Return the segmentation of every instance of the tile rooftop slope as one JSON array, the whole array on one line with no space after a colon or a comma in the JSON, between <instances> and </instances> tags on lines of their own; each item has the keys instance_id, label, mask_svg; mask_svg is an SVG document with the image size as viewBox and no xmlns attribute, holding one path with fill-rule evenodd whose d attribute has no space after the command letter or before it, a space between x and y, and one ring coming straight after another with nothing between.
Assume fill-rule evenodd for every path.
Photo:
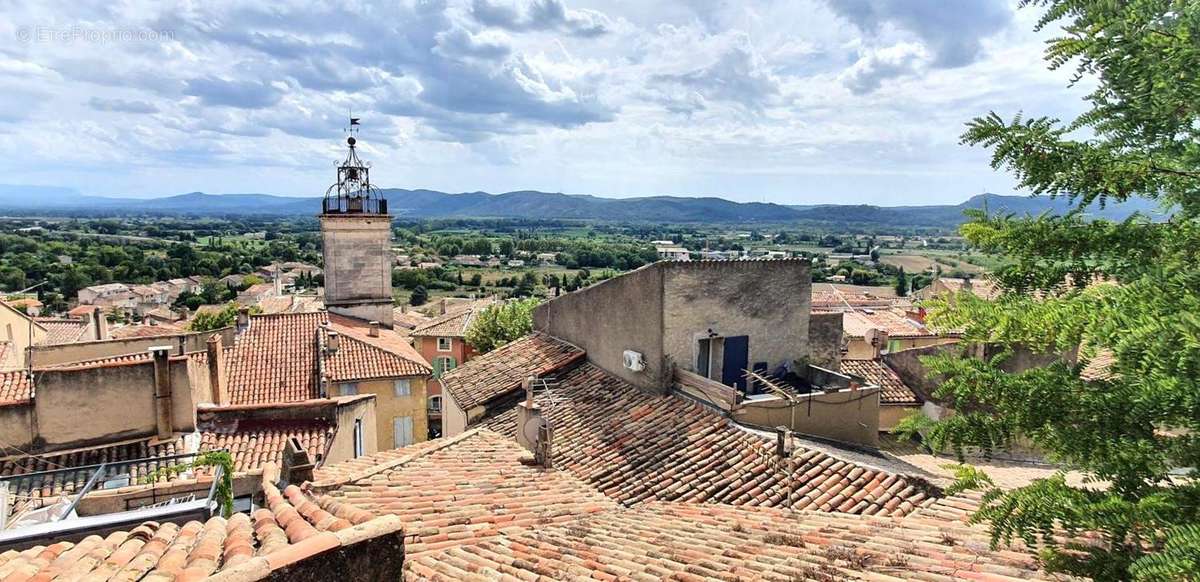
<instances>
[{"instance_id":1,"label":"tile rooftop slope","mask_svg":"<svg viewBox=\"0 0 1200 582\"><path fill-rule=\"evenodd\" d=\"M917 395L903 381L893 370L880 360L862 360L842 359L840 367L840 371L844 374L850 374L864 378L868 383L877 385L881 387L880 400L881 404L890 405L899 405L920 404L921 402Z\"/></svg>"},{"instance_id":2,"label":"tile rooftop slope","mask_svg":"<svg viewBox=\"0 0 1200 582\"><path fill-rule=\"evenodd\" d=\"M356 365L360 367L367 365L368 369L390 372L382 376L413 375L424 375L432 373L432 368L420 353L409 342L406 336L385 328L380 328L378 337L371 337L369 322L329 313L329 321L332 328L344 336L359 340L364 346L351 348L343 357L348 358L348 362L333 362L335 368L341 370L343 365L348 363L351 370L356 366L355 358L363 358L364 362ZM367 358L376 363L368 365ZM373 346L379 350L368 349ZM338 360L336 355L332 360ZM369 376L358 376L364 378Z\"/></svg>"},{"instance_id":3,"label":"tile rooftop slope","mask_svg":"<svg viewBox=\"0 0 1200 582\"><path fill-rule=\"evenodd\" d=\"M38 345L54 345L79 342L88 339L84 336L88 330L88 323L79 319L69 319L36 317L35 321L47 330L47 334Z\"/></svg>"},{"instance_id":4,"label":"tile rooftop slope","mask_svg":"<svg viewBox=\"0 0 1200 582\"><path fill-rule=\"evenodd\" d=\"M112 339L140 338L151 337L172 336L187 333L185 329L177 325L163 323L154 325L129 325L113 329L110 333Z\"/></svg>"},{"instance_id":5,"label":"tile rooftop slope","mask_svg":"<svg viewBox=\"0 0 1200 582\"><path fill-rule=\"evenodd\" d=\"M862 309L846 312L843 317L843 328L846 336L859 338L864 337L866 331L873 328L884 330L891 338L935 336L933 332L924 326L901 315L888 310L873 310L869 313Z\"/></svg>"},{"instance_id":6,"label":"tile rooftop slope","mask_svg":"<svg viewBox=\"0 0 1200 582\"><path fill-rule=\"evenodd\" d=\"M431 318L412 310L406 310L398 307L393 309L393 321L395 326L411 329L425 324L429 322Z\"/></svg>"},{"instance_id":7,"label":"tile rooftop slope","mask_svg":"<svg viewBox=\"0 0 1200 582\"><path fill-rule=\"evenodd\" d=\"M92 314L97 307L90 305L78 305L67 312L67 315L71 318L77 318Z\"/></svg>"},{"instance_id":8,"label":"tile rooftop slope","mask_svg":"<svg viewBox=\"0 0 1200 582\"><path fill-rule=\"evenodd\" d=\"M19 368L15 347L11 341L0 341L0 371L7 371Z\"/></svg>"},{"instance_id":9,"label":"tile rooftop slope","mask_svg":"<svg viewBox=\"0 0 1200 582\"><path fill-rule=\"evenodd\" d=\"M555 395L556 403L542 411L555 426L553 449L557 467L564 468L626 506L649 500L773 506L877 515L903 515L932 502L936 492L924 480L860 465L814 449L797 447L789 459L779 460L774 455L772 443L745 430L708 407L681 396L653 396L610 375L588 362L560 376ZM481 425L511 437L515 431L515 409L486 418Z\"/></svg>"},{"instance_id":10,"label":"tile rooftop slope","mask_svg":"<svg viewBox=\"0 0 1200 582\"><path fill-rule=\"evenodd\" d=\"M1000 287L993 280L976 278L970 280L970 286L966 285L967 280L960 278L953 278L943 277L938 280L952 293L958 293L966 290L979 297L985 299L995 299L1000 295L1001 291Z\"/></svg>"},{"instance_id":11,"label":"tile rooftop slope","mask_svg":"<svg viewBox=\"0 0 1200 582\"><path fill-rule=\"evenodd\" d=\"M613 580L773 580L777 581L862 579L869 580L981 580L1052 579L1039 569L1035 555L1020 548L990 550L987 531L935 513L915 513L902 519L753 507L728 507L656 501L634 508L609 511L563 524L510 533L504 537L482 539L406 558L405 580Z\"/></svg>"},{"instance_id":12,"label":"tile rooftop slope","mask_svg":"<svg viewBox=\"0 0 1200 582\"><path fill-rule=\"evenodd\" d=\"M472 319L477 312L495 302L489 299L473 301L465 305L450 306L448 313L433 318L424 323L413 328L409 335L416 336L459 337L464 335Z\"/></svg>"},{"instance_id":13,"label":"tile rooftop slope","mask_svg":"<svg viewBox=\"0 0 1200 582\"><path fill-rule=\"evenodd\" d=\"M1102 350L1091 359L1080 372L1080 377L1085 380L1091 381L1110 380L1115 377L1111 369L1116 362L1115 354L1109 350Z\"/></svg>"},{"instance_id":14,"label":"tile rooftop slope","mask_svg":"<svg viewBox=\"0 0 1200 582\"><path fill-rule=\"evenodd\" d=\"M186 452L182 436L168 441L158 442L148 439L63 452L55 452L32 456L23 454L0 459L0 477L8 477L67 468L85 467L105 463L175 456ZM83 487L94 471L88 468L72 472L58 472L47 475L40 483L34 483L29 480L17 480L16 489L10 492L15 495L14 508L40 508L42 499L54 499L63 494L69 494ZM148 475L159 468L159 463L152 461L140 464L128 466L122 469L130 474L132 483L136 483L143 475ZM5 454L14 452L0 448Z\"/></svg>"},{"instance_id":15,"label":"tile rooftop slope","mask_svg":"<svg viewBox=\"0 0 1200 582\"><path fill-rule=\"evenodd\" d=\"M472 429L462 434L388 452L388 456L376 456L377 465L364 467L358 463L344 467L336 466L319 471L318 477L337 477L308 484L319 505L332 512L340 506L351 506L369 513L397 515L404 524L406 536L406 559L428 552L530 529L541 529L586 515L618 508L617 504L565 471L522 465L520 458L529 454L512 439L486 430Z\"/></svg>"},{"instance_id":16,"label":"tile rooftop slope","mask_svg":"<svg viewBox=\"0 0 1200 582\"><path fill-rule=\"evenodd\" d=\"M151 352L147 351L138 353L112 356L74 362L67 362L36 367L35 374L40 370L63 370L115 366L150 362L153 358ZM169 358L173 361L179 361L186 358L201 364L207 364L207 352L193 352L182 355L176 355L173 349Z\"/></svg>"},{"instance_id":17,"label":"tile rooftop slope","mask_svg":"<svg viewBox=\"0 0 1200 582\"><path fill-rule=\"evenodd\" d=\"M503 395L519 388L523 380L530 375L541 377L580 360L585 356L585 352L576 346L542 333L534 332L485 354L478 356L468 365L461 366L444 374L442 380L444 388L450 392L459 408L466 411L493 398Z\"/></svg>"},{"instance_id":18,"label":"tile rooftop slope","mask_svg":"<svg viewBox=\"0 0 1200 582\"><path fill-rule=\"evenodd\" d=\"M265 477L277 474L276 468L264 472L263 490L268 504L251 515L239 513L228 519L213 517L205 522L193 521L183 524L146 522L130 530L111 533L106 536L92 535L76 543L63 542L0 553L0 580L141 580L149 582L189 582L208 578L244 581L269 579L273 572L317 555L400 530L400 520L389 516L377 518L350 508L333 507L337 513L333 514L318 506L293 485L281 491Z\"/></svg>"},{"instance_id":19,"label":"tile rooftop slope","mask_svg":"<svg viewBox=\"0 0 1200 582\"><path fill-rule=\"evenodd\" d=\"M0 371L0 407L10 405L26 403L31 400L33 384L26 370L22 369Z\"/></svg>"},{"instance_id":20,"label":"tile rooftop slope","mask_svg":"<svg viewBox=\"0 0 1200 582\"><path fill-rule=\"evenodd\" d=\"M231 401L234 405L301 401L318 398L320 394L317 373L317 359L320 352L319 332L323 325L330 322L328 312L314 312L251 316L249 328L238 337L229 351L226 368ZM429 373L429 366L413 350L395 346L388 346L384 340L377 341L356 330L349 330L336 353L322 357L323 372L333 381L421 375Z\"/></svg>"},{"instance_id":21,"label":"tile rooftop slope","mask_svg":"<svg viewBox=\"0 0 1200 582\"><path fill-rule=\"evenodd\" d=\"M257 471L268 463L281 463L288 438L296 437L307 451L312 461L317 464L324 458L336 428L331 422L320 419L271 419L267 420L237 420L225 423L215 422L203 423L200 429L200 451L227 449L233 458L235 472Z\"/></svg>"}]
</instances>

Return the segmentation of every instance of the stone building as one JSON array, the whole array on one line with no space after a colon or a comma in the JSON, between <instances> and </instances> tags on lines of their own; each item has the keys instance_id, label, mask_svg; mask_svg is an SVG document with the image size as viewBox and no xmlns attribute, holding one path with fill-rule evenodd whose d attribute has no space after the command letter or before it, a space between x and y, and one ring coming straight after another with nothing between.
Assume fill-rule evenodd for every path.
<instances>
[{"instance_id":1,"label":"stone building","mask_svg":"<svg viewBox=\"0 0 1200 582\"><path fill-rule=\"evenodd\" d=\"M375 321L391 329L393 302L391 280L391 218L387 210L387 201L369 181L369 167L357 157L355 137L348 137L349 154L338 170L338 182L327 190L319 217L321 226L325 275L325 303L330 312L367 321Z\"/></svg>"}]
</instances>

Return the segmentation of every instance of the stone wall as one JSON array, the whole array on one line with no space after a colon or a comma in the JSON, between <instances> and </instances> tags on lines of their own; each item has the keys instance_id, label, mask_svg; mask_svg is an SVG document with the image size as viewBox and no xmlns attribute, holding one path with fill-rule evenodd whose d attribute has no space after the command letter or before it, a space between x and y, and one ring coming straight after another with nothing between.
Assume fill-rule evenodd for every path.
<instances>
[{"instance_id":1,"label":"stone wall","mask_svg":"<svg viewBox=\"0 0 1200 582\"><path fill-rule=\"evenodd\" d=\"M798 396L795 405L779 397L757 397L744 401L733 413L733 420L765 429L771 429L778 426L787 426L800 435L871 447L878 447L878 435L880 419L879 388L865 388L856 390L842 390Z\"/></svg>"},{"instance_id":2,"label":"stone wall","mask_svg":"<svg viewBox=\"0 0 1200 582\"><path fill-rule=\"evenodd\" d=\"M172 355L206 351L206 343L209 337L215 334L220 335L224 346L232 346L236 332L234 326L217 330L168 336L142 338L114 339L34 347L32 354L35 367L87 361L116 356L147 353L153 347L165 346L170 347Z\"/></svg>"},{"instance_id":3,"label":"stone wall","mask_svg":"<svg viewBox=\"0 0 1200 582\"><path fill-rule=\"evenodd\" d=\"M325 290L325 303L331 310L345 315L379 321L387 327L391 327L392 288L391 283L392 261L390 215L321 215L320 220L322 229Z\"/></svg>"},{"instance_id":4,"label":"stone wall","mask_svg":"<svg viewBox=\"0 0 1200 582\"><path fill-rule=\"evenodd\" d=\"M811 314L809 325L809 363L818 366L834 370L839 370L842 357L841 350L843 331L843 314L839 312L819 312Z\"/></svg>"},{"instance_id":5,"label":"stone wall","mask_svg":"<svg viewBox=\"0 0 1200 582\"><path fill-rule=\"evenodd\" d=\"M803 260L759 260L755 261L704 261L663 263L663 345L664 355L681 369L704 374L696 369L698 341L712 335L724 337L749 336L749 367L765 361L768 371L798 359L806 359L809 354L809 325L811 301L811 278L808 262Z\"/></svg>"},{"instance_id":6,"label":"stone wall","mask_svg":"<svg viewBox=\"0 0 1200 582\"><path fill-rule=\"evenodd\" d=\"M665 263L656 263L542 303L534 311L534 328L574 344L585 350L590 361L633 385L654 391L665 391L670 382L670 371L664 360L663 343L663 276ZM646 365L644 371L634 372L624 367L623 353L626 349L642 353Z\"/></svg>"}]
</instances>

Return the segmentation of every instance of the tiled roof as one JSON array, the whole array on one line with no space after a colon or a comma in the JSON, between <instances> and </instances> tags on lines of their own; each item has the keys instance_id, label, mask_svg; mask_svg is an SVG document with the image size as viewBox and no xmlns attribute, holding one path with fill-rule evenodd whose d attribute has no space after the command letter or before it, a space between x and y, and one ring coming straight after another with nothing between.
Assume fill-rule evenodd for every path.
<instances>
[{"instance_id":1,"label":"tiled roof","mask_svg":"<svg viewBox=\"0 0 1200 582\"><path fill-rule=\"evenodd\" d=\"M935 336L933 332L924 326L890 310L879 310L861 309L846 312L843 317L843 329L846 336L851 337L864 337L867 330L874 328L885 331L891 338Z\"/></svg>"},{"instance_id":2,"label":"tiled roof","mask_svg":"<svg viewBox=\"0 0 1200 582\"><path fill-rule=\"evenodd\" d=\"M428 365L414 352L405 352L373 342L369 343L364 339L365 334L352 330L344 335L336 354L323 354L318 339L322 326L330 321L327 312L309 312L251 316L249 328L237 337L229 354L227 366L228 383L232 405L302 401L319 397L317 357L322 359L322 370L332 381L340 381L420 375L429 374Z\"/></svg>"},{"instance_id":3,"label":"tiled roof","mask_svg":"<svg viewBox=\"0 0 1200 582\"><path fill-rule=\"evenodd\" d=\"M533 333L475 358L470 363L447 372L442 378L443 384L464 412L493 398L511 392L520 387L522 381L530 375L541 377L583 358L585 353L576 346L542 333Z\"/></svg>"},{"instance_id":4,"label":"tiled roof","mask_svg":"<svg viewBox=\"0 0 1200 582\"><path fill-rule=\"evenodd\" d=\"M328 510L338 503L375 513L398 515L405 525L407 557L519 530L538 529L565 522L579 516L614 509L616 504L567 472L527 466L519 461L527 452L512 439L488 431L472 430L459 435L391 451L373 458L371 463L329 467L318 471L318 478L337 478L311 484L314 491L331 491L317 498L319 504Z\"/></svg>"},{"instance_id":5,"label":"tiled roof","mask_svg":"<svg viewBox=\"0 0 1200 582\"><path fill-rule=\"evenodd\" d=\"M871 580L981 580L1052 579L1038 568L1036 556L1019 548L990 551L987 530L938 515L913 515L902 518L885 518L767 508L719 506L658 502L624 510L609 511L567 523L511 533L500 538L477 540L406 559L405 578L410 581L495 579L528 580L594 579L607 580L770 580L775 581L860 579Z\"/></svg>"},{"instance_id":6,"label":"tiled roof","mask_svg":"<svg viewBox=\"0 0 1200 582\"><path fill-rule=\"evenodd\" d=\"M1079 376L1084 380L1091 381L1110 380L1115 377L1112 371L1112 367L1116 362L1115 354L1110 350L1102 350L1091 358L1081 371Z\"/></svg>"},{"instance_id":7,"label":"tiled roof","mask_svg":"<svg viewBox=\"0 0 1200 582\"><path fill-rule=\"evenodd\" d=\"M183 328L172 324L161 323L153 325L129 325L112 329L110 334L113 339L120 339L153 337L169 336L182 334L187 332Z\"/></svg>"},{"instance_id":8,"label":"tiled roof","mask_svg":"<svg viewBox=\"0 0 1200 582\"><path fill-rule=\"evenodd\" d=\"M860 360L842 359L840 369L843 374L850 374L864 378L868 383L880 386L880 403L886 405L907 405L920 404L921 400L903 381L896 373L881 360Z\"/></svg>"},{"instance_id":9,"label":"tiled roof","mask_svg":"<svg viewBox=\"0 0 1200 582\"><path fill-rule=\"evenodd\" d=\"M257 470L269 462L281 463L287 439L296 437L309 454L311 460L315 463L322 461L335 432L335 427L330 421L320 419L251 419L247 420L216 421L203 423L199 428L201 434L200 451L227 449L233 457L235 471L242 472Z\"/></svg>"},{"instance_id":10,"label":"tiled roof","mask_svg":"<svg viewBox=\"0 0 1200 582\"><path fill-rule=\"evenodd\" d=\"M38 345L54 345L72 343L87 340L88 322L78 319L43 318L39 317L33 319L47 330L47 335L40 341Z\"/></svg>"},{"instance_id":11,"label":"tiled roof","mask_svg":"<svg viewBox=\"0 0 1200 582\"><path fill-rule=\"evenodd\" d=\"M73 318L76 317L81 317L92 314L97 307L92 305L79 305L67 311L67 315Z\"/></svg>"},{"instance_id":12,"label":"tiled roof","mask_svg":"<svg viewBox=\"0 0 1200 582\"><path fill-rule=\"evenodd\" d=\"M406 338L389 329L380 329L378 336L372 337L369 333L369 323L351 318L330 314L329 321L333 329L346 338L338 352L325 358L326 371L332 381L424 375L431 374L432 368Z\"/></svg>"},{"instance_id":13,"label":"tiled roof","mask_svg":"<svg viewBox=\"0 0 1200 582\"><path fill-rule=\"evenodd\" d=\"M943 277L938 280L949 292L956 293L967 291L983 299L996 299L1000 294L1001 290L997 284L991 280L978 278L970 280L959 278L951 278Z\"/></svg>"},{"instance_id":14,"label":"tiled roof","mask_svg":"<svg viewBox=\"0 0 1200 582\"><path fill-rule=\"evenodd\" d=\"M42 499L54 499L82 488L95 470L96 464L169 457L187 452L182 437L167 441L157 442L149 439L64 452L55 452L34 456L23 454L0 459L0 477L9 477L31 473L63 469L84 468L77 471L59 471L47 474L39 480L22 479L11 481L14 506L18 508L40 508ZM122 472L130 474L130 484L137 484L142 477L152 473L165 464L152 461L121 467ZM0 448L3 454L10 454L18 451ZM178 462L172 461L164 465L172 465Z\"/></svg>"},{"instance_id":15,"label":"tiled roof","mask_svg":"<svg viewBox=\"0 0 1200 582\"><path fill-rule=\"evenodd\" d=\"M412 329L430 322L430 318L418 312L397 307L393 309L393 322L395 326L407 329Z\"/></svg>"},{"instance_id":16,"label":"tiled roof","mask_svg":"<svg viewBox=\"0 0 1200 582\"><path fill-rule=\"evenodd\" d=\"M349 547L366 539L393 534L401 529L401 521L392 517L375 518L348 508L335 515L317 506L294 485L281 491L265 478L263 488L267 507L256 510L252 516L240 513L228 519L214 517L205 522L191 521L181 526L173 523L146 522L128 531L118 531L105 536L91 535L76 543L63 542L0 553L0 580L131 580L187 582L201 580L219 573L233 580L258 580L271 578L273 572L312 557L335 551L357 551Z\"/></svg>"},{"instance_id":17,"label":"tiled roof","mask_svg":"<svg viewBox=\"0 0 1200 582\"><path fill-rule=\"evenodd\" d=\"M628 505L653 500L772 506L876 515L902 515L932 501L933 489L923 480L891 473L838 458L819 450L797 447L789 458L780 460L774 454L773 443L745 430L712 409L684 397L652 395L614 377L588 362L560 376L551 403L546 403L543 411L554 427L555 466L565 468L614 499ZM510 410L484 420L482 425L511 436L515 433L515 410Z\"/></svg>"},{"instance_id":18,"label":"tiled roof","mask_svg":"<svg viewBox=\"0 0 1200 582\"><path fill-rule=\"evenodd\" d=\"M447 306L447 313L433 318L413 328L409 335L418 336L443 337L462 337L466 332L474 316L481 310L495 303L495 299L482 299L478 300L461 300L465 302ZM448 298L444 301L449 301L455 298Z\"/></svg>"},{"instance_id":19,"label":"tiled roof","mask_svg":"<svg viewBox=\"0 0 1200 582\"><path fill-rule=\"evenodd\" d=\"M24 403L28 402L32 399L33 383L26 370L18 369L19 370L0 371L0 406Z\"/></svg>"},{"instance_id":20,"label":"tiled roof","mask_svg":"<svg viewBox=\"0 0 1200 582\"><path fill-rule=\"evenodd\" d=\"M11 341L0 341L0 371L6 371L15 369L19 367L19 362L17 358L17 351ZM4 397L0 397L1 402Z\"/></svg>"}]
</instances>

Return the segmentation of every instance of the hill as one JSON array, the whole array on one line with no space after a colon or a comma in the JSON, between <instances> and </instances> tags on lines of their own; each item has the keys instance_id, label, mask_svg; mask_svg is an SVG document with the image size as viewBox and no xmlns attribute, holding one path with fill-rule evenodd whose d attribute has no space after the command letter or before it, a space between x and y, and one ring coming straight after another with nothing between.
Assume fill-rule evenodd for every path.
<instances>
[{"instance_id":1,"label":"hill","mask_svg":"<svg viewBox=\"0 0 1200 582\"><path fill-rule=\"evenodd\" d=\"M660 196L616 199L585 195L523 191L492 194L484 192L448 193L430 190L384 189L392 213L399 218L486 218L567 219L636 222L761 223L799 223L910 228L917 227L952 228L964 221L964 209L987 207L990 211L1020 214L1063 213L1069 208L1066 200L982 194L956 205L895 206L851 205L820 205L790 206L768 203L740 203L714 197L686 197ZM0 185L0 212L28 215L178 215L223 216L234 215L279 216L315 215L321 208L318 197L291 197L261 194L207 194L199 192L145 199L86 196L67 188ZM1120 220L1135 212L1155 214L1155 207L1148 201L1137 200L1090 211L1090 216Z\"/></svg>"}]
</instances>

